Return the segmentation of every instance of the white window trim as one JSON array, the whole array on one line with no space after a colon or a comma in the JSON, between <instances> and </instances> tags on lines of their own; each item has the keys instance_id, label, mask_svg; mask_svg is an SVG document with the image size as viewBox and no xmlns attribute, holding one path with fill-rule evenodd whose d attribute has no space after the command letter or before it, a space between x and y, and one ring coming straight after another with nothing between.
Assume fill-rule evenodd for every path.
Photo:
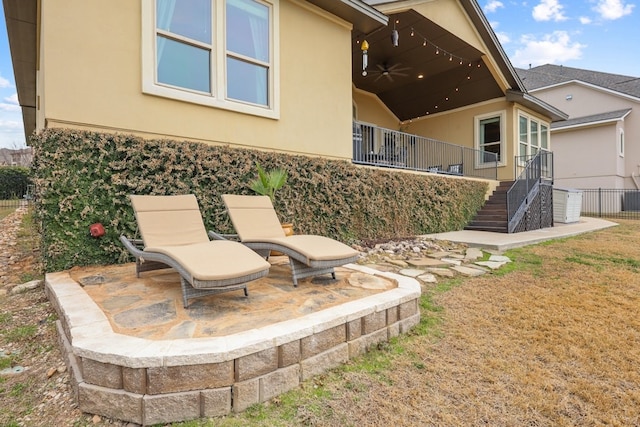
<instances>
[{"instance_id":1,"label":"white window trim","mask_svg":"<svg viewBox=\"0 0 640 427\"><path fill-rule=\"evenodd\" d=\"M625 156L625 145L624 130L620 129L618 140L618 156L624 158Z\"/></svg>"},{"instance_id":2,"label":"white window trim","mask_svg":"<svg viewBox=\"0 0 640 427\"><path fill-rule=\"evenodd\" d=\"M212 81L212 91L213 95L200 93L186 89L170 87L156 83L156 67L155 54L156 50L155 23L155 0L142 0L141 46L142 50L142 93L231 111L274 119L280 119L280 92L279 29L279 2L271 0L257 0L269 6L272 14L271 19L272 26L270 45L270 50L272 57L271 65L272 69L269 75L269 106L260 106L226 98L226 51L224 47L225 26L218 23L225 22L223 18L217 19L213 23L215 30L214 51L212 62L215 72L215 77ZM221 0L212 0L214 8L213 17L222 17L226 15L224 9L225 2ZM222 73L220 63L224 68Z\"/></svg>"},{"instance_id":3,"label":"white window trim","mask_svg":"<svg viewBox=\"0 0 640 427\"><path fill-rule=\"evenodd\" d=\"M531 156L531 122L533 121L538 124L538 143L537 147L539 152L551 152L550 147L550 123L547 122L537 117L527 113L522 110L517 110L517 118L516 122L517 126L516 132L518 136L517 139L517 152L520 157L519 150L521 142L520 139L520 117L523 117L527 119L527 155ZM547 147L546 149L542 147L542 127L546 126Z\"/></svg>"},{"instance_id":4,"label":"white window trim","mask_svg":"<svg viewBox=\"0 0 640 427\"><path fill-rule=\"evenodd\" d=\"M476 150L481 150L480 141L480 122L485 119L499 117L500 119L500 152L501 154L500 159L497 163L497 166L505 166L506 150L506 109L494 112L482 114L483 115L474 116L474 145ZM475 167L479 169L484 168L492 167L494 166L480 161L479 157L475 159L476 163Z\"/></svg>"}]
</instances>

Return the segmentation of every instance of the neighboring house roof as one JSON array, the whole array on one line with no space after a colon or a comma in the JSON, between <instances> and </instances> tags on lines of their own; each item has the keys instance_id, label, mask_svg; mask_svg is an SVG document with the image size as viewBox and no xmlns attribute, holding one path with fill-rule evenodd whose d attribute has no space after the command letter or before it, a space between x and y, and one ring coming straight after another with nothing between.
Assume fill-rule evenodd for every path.
<instances>
[{"instance_id":1,"label":"neighboring house roof","mask_svg":"<svg viewBox=\"0 0 640 427\"><path fill-rule=\"evenodd\" d=\"M640 98L640 77L635 77L581 69L562 66L558 65L548 64L528 69L516 69L527 90L531 91L575 81L579 81L634 97Z\"/></svg>"},{"instance_id":2,"label":"neighboring house roof","mask_svg":"<svg viewBox=\"0 0 640 427\"><path fill-rule=\"evenodd\" d=\"M609 123L624 119L633 109L629 108L625 109L607 112L586 116L578 117L561 122L553 123L551 125L551 130L564 129L575 127L591 126L597 124Z\"/></svg>"}]
</instances>

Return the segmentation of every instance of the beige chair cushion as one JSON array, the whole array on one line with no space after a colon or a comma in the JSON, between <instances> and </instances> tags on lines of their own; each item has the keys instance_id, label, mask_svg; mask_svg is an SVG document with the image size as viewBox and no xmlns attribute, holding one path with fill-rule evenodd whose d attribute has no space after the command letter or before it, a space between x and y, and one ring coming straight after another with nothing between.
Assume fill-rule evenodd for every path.
<instances>
[{"instance_id":1,"label":"beige chair cushion","mask_svg":"<svg viewBox=\"0 0 640 427\"><path fill-rule=\"evenodd\" d=\"M260 196L228 195L222 195L223 201L227 209L233 225L241 241L245 242L254 241L263 241L263 239L284 237L285 235L269 196Z\"/></svg>"},{"instance_id":2,"label":"beige chair cushion","mask_svg":"<svg viewBox=\"0 0 640 427\"><path fill-rule=\"evenodd\" d=\"M236 242L230 241L208 241L210 242L189 245L155 246L146 247L144 252L155 252L164 254L174 259L194 278L201 281L217 281L235 278L260 272L270 267L269 263L255 252Z\"/></svg>"},{"instance_id":3,"label":"beige chair cushion","mask_svg":"<svg viewBox=\"0 0 640 427\"><path fill-rule=\"evenodd\" d=\"M223 195L222 198L229 213L232 222L242 242L247 243L275 243L289 248L300 253L309 260L322 261L344 259L358 255L357 251L338 241L323 236L311 235L298 235L286 236L281 226L269 197L263 196Z\"/></svg>"},{"instance_id":4,"label":"beige chair cushion","mask_svg":"<svg viewBox=\"0 0 640 427\"><path fill-rule=\"evenodd\" d=\"M352 257L360 254L356 250L340 242L323 236L311 235L293 235L285 237L260 240L264 242L279 244L292 249L306 257L308 260L319 261L339 260Z\"/></svg>"},{"instance_id":5,"label":"beige chair cushion","mask_svg":"<svg viewBox=\"0 0 640 427\"><path fill-rule=\"evenodd\" d=\"M190 195L161 196L131 195L130 197L142 239L146 247L156 247L176 245L185 245L209 242L208 236L201 215L196 197L191 193Z\"/></svg>"}]
</instances>

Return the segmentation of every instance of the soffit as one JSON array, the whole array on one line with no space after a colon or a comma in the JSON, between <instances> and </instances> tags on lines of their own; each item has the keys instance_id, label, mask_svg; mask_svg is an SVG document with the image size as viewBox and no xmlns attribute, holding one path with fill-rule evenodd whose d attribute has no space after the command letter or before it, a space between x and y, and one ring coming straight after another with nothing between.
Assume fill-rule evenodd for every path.
<instances>
[{"instance_id":1,"label":"soffit","mask_svg":"<svg viewBox=\"0 0 640 427\"><path fill-rule=\"evenodd\" d=\"M354 30L365 32L370 32L382 26L387 24L387 16L359 0L306 0L309 2L353 24Z\"/></svg>"},{"instance_id":2,"label":"soffit","mask_svg":"<svg viewBox=\"0 0 640 427\"><path fill-rule=\"evenodd\" d=\"M3 0L5 18L14 72L19 103L22 109L25 134L27 138L31 135L35 128L36 88L37 44L37 0Z\"/></svg>"},{"instance_id":3,"label":"soffit","mask_svg":"<svg viewBox=\"0 0 640 427\"><path fill-rule=\"evenodd\" d=\"M389 15L389 25L372 33L353 31L352 44L353 83L357 88L377 95L400 121L404 121L501 97L505 95L485 63L482 52L413 9ZM369 45L367 75L362 76L362 59L361 42L366 39ZM398 46L394 47L391 41L391 34L394 24L399 36Z\"/></svg>"}]
</instances>

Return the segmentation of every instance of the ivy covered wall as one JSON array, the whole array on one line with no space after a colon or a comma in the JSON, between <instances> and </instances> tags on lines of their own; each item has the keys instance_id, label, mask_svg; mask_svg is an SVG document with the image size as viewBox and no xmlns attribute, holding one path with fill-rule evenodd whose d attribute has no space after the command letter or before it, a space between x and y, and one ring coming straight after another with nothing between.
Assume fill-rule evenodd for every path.
<instances>
[{"instance_id":1,"label":"ivy covered wall","mask_svg":"<svg viewBox=\"0 0 640 427\"><path fill-rule=\"evenodd\" d=\"M282 222L293 222L296 234L322 234L351 244L363 239L402 237L461 229L484 203L487 184L483 182L353 166L347 162L172 140L146 140L135 136L61 129L49 129L31 138L34 149L33 173L37 197L36 208L43 227L43 251L47 271L58 271L81 265L120 263L133 260L118 240L121 234L136 237L136 223L128 198L129 194L151 194L164 195L194 193L198 199L206 227L224 233L232 233L233 229L220 198L221 193L254 194L247 184L257 176L255 163L259 162L265 169L285 168L289 176L287 183L276 195L275 207ZM97 239L90 236L89 227L94 221L105 225L106 235Z\"/></svg>"}]
</instances>

